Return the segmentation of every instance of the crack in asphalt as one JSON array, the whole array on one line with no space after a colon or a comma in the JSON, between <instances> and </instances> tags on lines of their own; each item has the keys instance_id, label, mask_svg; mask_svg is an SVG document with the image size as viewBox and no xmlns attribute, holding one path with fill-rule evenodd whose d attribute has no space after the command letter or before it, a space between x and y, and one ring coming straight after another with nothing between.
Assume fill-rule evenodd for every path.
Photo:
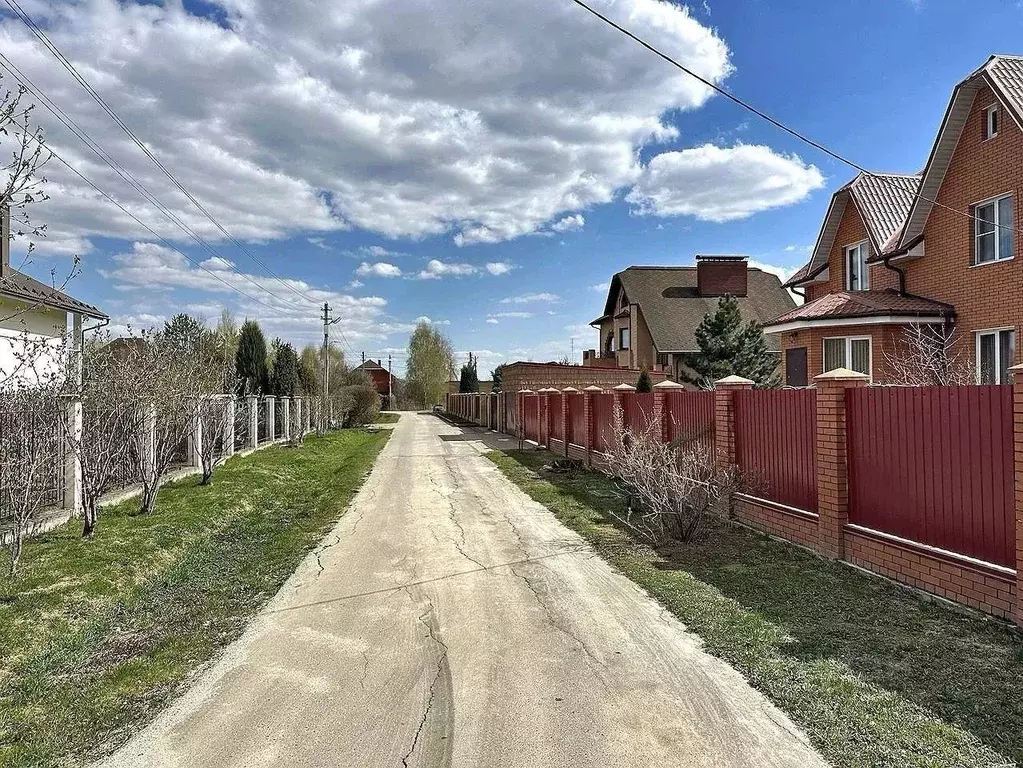
<instances>
[{"instance_id":1,"label":"crack in asphalt","mask_svg":"<svg viewBox=\"0 0 1023 768\"><path fill-rule=\"evenodd\" d=\"M327 550L341 543L340 535L336 533L332 534L334 540L315 549L314 549L312 553L316 561L318 572L315 578L318 578L325 571L321 558L321 554Z\"/></svg>"},{"instance_id":2,"label":"crack in asphalt","mask_svg":"<svg viewBox=\"0 0 1023 768\"><path fill-rule=\"evenodd\" d=\"M539 591L530 579L526 575L519 573L514 565L509 567L512 574L523 581L544 613L550 625L574 641L591 660L603 666L602 660L597 656L593 652L580 637L557 620L549 604L541 596Z\"/></svg>"},{"instance_id":3,"label":"crack in asphalt","mask_svg":"<svg viewBox=\"0 0 1023 768\"><path fill-rule=\"evenodd\" d=\"M428 601L429 606L426 611L419 616L418 620L427 628L430 638L443 649L439 655L436 667L436 673L430 687L426 706L410 747L402 759L402 766L408 767L410 759L415 752L433 707L438 683L441 679L448 652L448 647L435 631L433 625L424 619L434 611L433 601Z\"/></svg>"},{"instance_id":4,"label":"crack in asphalt","mask_svg":"<svg viewBox=\"0 0 1023 768\"><path fill-rule=\"evenodd\" d=\"M451 539L452 543L461 555L484 570L489 570L489 567L466 551L466 537L465 530L461 522L456 517L456 506L451 496L452 494L444 491L438 482L437 478L432 472L428 472L427 477L435 493L448 505L448 517L459 532L459 540ZM447 457L443 463L450 473L454 474Z\"/></svg>"},{"instance_id":5,"label":"crack in asphalt","mask_svg":"<svg viewBox=\"0 0 1023 768\"><path fill-rule=\"evenodd\" d=\"M363 649L362 654L364 662L363 671L359 681L360 687L365 693L366 689L365 685L369 672L369 664L370 662L368 652Z\"/></svg>"}]
</instances>

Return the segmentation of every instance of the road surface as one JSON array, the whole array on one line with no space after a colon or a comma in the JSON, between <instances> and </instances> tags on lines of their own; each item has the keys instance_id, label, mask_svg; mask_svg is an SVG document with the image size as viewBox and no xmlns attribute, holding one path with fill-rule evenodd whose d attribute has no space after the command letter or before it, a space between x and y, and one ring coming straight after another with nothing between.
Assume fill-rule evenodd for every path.
<instances>
[{"instance_id":1,"label":"road surface","mask_svg":"<svg viewBox=\"0 0 1023 768\"><path fill-rule=\"evenodd\" d=\"M626 578L614 572L574 534L502 476L482 454L482 435L457 429L430 415L404 415L349 511L246 632L185 696L101 766L105 768L223 768L343 766L498 767L638 768L692 766L824 766L792 723L727 665L701 651L699 641Z\"/></svg>"}]
</instances>

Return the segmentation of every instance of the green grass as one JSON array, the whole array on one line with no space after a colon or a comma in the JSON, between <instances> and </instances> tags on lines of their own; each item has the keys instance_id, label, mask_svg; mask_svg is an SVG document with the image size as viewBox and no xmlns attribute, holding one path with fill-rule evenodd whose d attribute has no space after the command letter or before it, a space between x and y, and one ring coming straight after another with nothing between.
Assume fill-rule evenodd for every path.
<instances>
[{"instance_id":1,"label":"green grass","mask_svg":"<svg viewBox=\"0 0 1023 768\"><path fill-rule=\"evenodd\" d=\"M376 420L376 424L391 424L396 423L400 420L400 415L396 413L379 413Z\"/></svg>"},{"instance_id":2,"label":"green grass","mask_svg":"<svg viewBox=\"0 0 1023 768\"><path fill-rule=\"evenodd\" d=\"M595 546L599 554L644 588L702 639L707 650L733 666L799 724L825 758L839 768L867 766L997 766L1023 760L1023 642L1018 631L1001 622L957 610L881 580L738 526L714 524L691 544L654 551L636 542L609 520L608 511L621 508L621 498L604 476L584 471L546 472L541 467L554 457L547 452L489 453L504 474Z\"/></svg>"},{"instance_id":3,"label":"green grass","mask_svg":"<svg viewBox=\"0 0 1023 768\"><path fill-rule=\"evenodd\" d=\"M18 579L0 578L0 765L13 768L82 764L119 746L186 687L194 672L240 634L249 620L280 587L300 561L341 516L389 436L389 431L348 430L307 440L301 449L278 446L229 462L217 471L212 486L198 487L195 479L186 479L162 489L154 514L139 518L131 501L103 511L95 539L86 542L79 537L80 523L74 522L28 543Z\"/></svg>"}]
</instances>

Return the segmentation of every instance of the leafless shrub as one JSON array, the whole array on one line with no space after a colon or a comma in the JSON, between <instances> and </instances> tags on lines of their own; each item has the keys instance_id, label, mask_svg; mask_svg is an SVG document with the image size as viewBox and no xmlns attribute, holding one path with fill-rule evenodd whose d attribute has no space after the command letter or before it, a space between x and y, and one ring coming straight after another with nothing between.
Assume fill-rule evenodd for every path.
<instances>
[{"instance_id":1,"label":"leafless shrub","mask_svg":"<svg viewBox=\"0 0 1023 768\"><path fill-rule=\"evenodd\" d=\"M26 335L19 350L21 376L9 380L0 389L0 533L10 553L10 575L14 577L19 564L24 540L38 523L42 509L59 504L64 472L64 442L62 413L66 406L61 394L63 368L53 365L52 348L48 341Z\"/></svg>"},{"instance_id":2,"label":"leafless shrub","mask_svg":"<svg viewBox=\"0 0 1023 768\"><path fill-rule=\"evenodd\" d=\"M655 423L638 433L624 426L620 407L616 407L612 440L605 453L606 463L604 471L618 482L630 498L629 508L623 515L614 515L624 525L646 542L657 545L673 541L687 542L694 536L701 526L738 487L737 472L718 468L713 452L701 441L662 443Z\"/></svg>"},{"instance_id":3,"label":"leafless shrub","mask_svg":"<svg viewBox=\"0 0 1023 768\"><path fill-rule=\"evenodd\" d=\"M890 384L904 386L944 386L971 385L976 381L972 355L961 345L957 347L955 327L947 325L913 324L906 327L897 338L893 349L885 349L884 356Z\"/></svg>"}]
</instances>

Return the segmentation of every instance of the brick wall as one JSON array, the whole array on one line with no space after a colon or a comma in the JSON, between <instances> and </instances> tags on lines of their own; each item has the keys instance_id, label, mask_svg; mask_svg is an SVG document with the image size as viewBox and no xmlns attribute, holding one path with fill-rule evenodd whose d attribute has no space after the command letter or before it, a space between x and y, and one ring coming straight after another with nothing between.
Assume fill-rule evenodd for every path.
<instances>
[{"instance_id":1,"label":"brick wall","mask_svg":"<svg viewBox=\"0 0 1023 768\"><path fill-rule=\"evenodd\" d=\"M751 527L812 549L816 549L818 544L818 515L814 512L790 509L772 504L764 500L737 495L733 500L733 511L737 518Z\"/></svg>"},{"instance_id":2,"label":"brick wall","mask_svg":"<svg viewBox=\"0 0 1023 768\"><path fill-rule=\"evenodd\" d=\"M871 325L808 329L779 334L783 351L790 348L807 347L808 380L812 381L815 376L823 373L823 339L835 337L871 337L872 371L872 378L875 383L883 383L886 379L886 355L893 355L899 348L898 337L902 330L899 326ZM781 370L784 375L784 356Z\"/></svg>"}]
</instances>

